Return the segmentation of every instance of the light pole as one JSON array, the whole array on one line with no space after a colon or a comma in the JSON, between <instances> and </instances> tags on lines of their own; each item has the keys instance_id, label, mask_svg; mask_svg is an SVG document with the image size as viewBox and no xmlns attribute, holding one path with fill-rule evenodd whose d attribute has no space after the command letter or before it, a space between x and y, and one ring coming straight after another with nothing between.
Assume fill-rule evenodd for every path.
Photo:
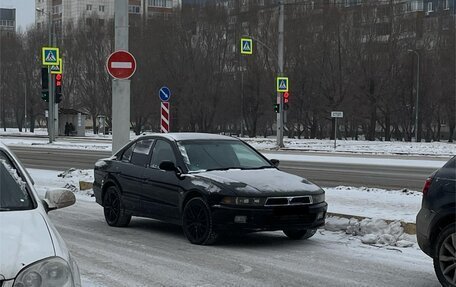
<instances>
[{"instance_id":1,"label":"light pole","mask_svg":"<svg viewBox=\"0 0 456 287\"><path fill-rule=\"evenodd\" d=\"M284 0L278 0L279 9L278 30L278 77L283 77L284 61ZM284 120L284 105L283 94L277 91L277 102L279 105L279 112L277 115L277 148L284 148L283 138Z\"/></svg>"},{"instance_id":2,"label":"light pole","mask_svg":"<svg viewBox=\"0 0 456 287\"><path fill-rule=\"evenodd\" d=\"M416 83L416 98L415 117L415 141L418 142L418 130L419 110L419 92L420 72L420 54L415 50L409 49L408 52L411 53L415 53L417 57L417 64Z\"/></svg>"},{"instance_id":3,"label":"light pole","mask_svg":"<svg viewBox=\"0 0 456 287\"><path fill-rule=\"evenodd\" d=\"M55 122L54 101L54 84L52 75L50 69L48 69L48 80L49 78L48 85L49 96L48 115L48 127L49 143L52 143L55 139L55 127L54 120ZM53 47L54 40L52 36L53 26L51 13L45 11L41 8L36 8L36 11L48 16L48 38L49 36L48 43L49 47Z\"/></svg>"}]
</instances>

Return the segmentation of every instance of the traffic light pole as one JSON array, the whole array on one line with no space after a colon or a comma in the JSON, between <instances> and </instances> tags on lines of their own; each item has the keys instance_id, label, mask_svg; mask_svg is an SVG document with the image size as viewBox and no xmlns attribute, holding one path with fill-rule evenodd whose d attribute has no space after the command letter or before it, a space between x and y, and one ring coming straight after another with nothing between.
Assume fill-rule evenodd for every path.
<instances>
[{"instance_id":1,"label":"traffic light pole","mask_svg":"<svg viewBox=\"0 0 456 287\"><path fill-rule=\"evenodd\" d=\"M48 110L48 127L49 143L53 143L55 140L55 117L54 106L55 108L54 99L54 81L51 73L51 69L49 67L48 69L48 79L49 77L48 86L49 95ZM52 30L53 26L52 21L52 17L51 13L48 12L48 23L49 43L49 47L53 47L54 42L53 39Z\"/></svg>"},{"instance_id":2,"label":"traffic light pole","mask_svg":"<svg viewBox=\"0 0 456 287\"><path fill-rule=\"evenodd\" d=\"M279 77L283 76L284 64L284 0L279 0L279 8L278 31L278 75ZM282 93L277 92L277 104L279 104L279 112L277 115L277 148L284 148L283 138L284 132L283 134L284 126L284 102Z\"/></svg>"}]
</instances>

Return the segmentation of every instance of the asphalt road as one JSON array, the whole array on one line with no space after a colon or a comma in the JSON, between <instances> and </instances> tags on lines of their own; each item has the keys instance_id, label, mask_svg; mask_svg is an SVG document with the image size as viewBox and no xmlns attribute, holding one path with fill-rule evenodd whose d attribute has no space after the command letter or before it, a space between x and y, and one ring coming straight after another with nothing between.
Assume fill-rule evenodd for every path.
<instances>
[{"instance_id":1,"label":"asphalt road","mask_svg":"<svg viewBox=\"0 0 456 287\"><path fill-rule=\"evenodd\" d=\"M75 206L51 212L50 217L64 239L79 265L82 277L87 286L227 286L348 286L353 287L362 286L429 287L440 286L433 271L431 259L414 247L402 249L370 246L361 244L359 239L340 233L319 230L315 236L309 240L293 241L288 239L280 232L270 232L251 234L244 237L227 237L214 246L196 246L189 243L184 236L180 227L142 218L133 218L129 228L110 228L104 221L102 208L96 203L79 200Z\"/></svg>"},{"instance_id":2,"label":"asphalt road","mask_svg":"<svg viewBox=\"0 0 456 287\"><path fill-rule=\"evenodd\" d=\"M393 189L399 189L406 188L414 190L421 190L427 176L433 172L435 168L421 167L413 167L385 166L353 164L329 163L303 162L282 161L279 167L283 170L306 178L324 187L330 187L342 185L349 186L362 186ZM34 147L12 147L12 149L24 164L28 168L34 168L56 170L65 170L70 168L89 169L93 168L94 164L98 159L110 156L110 152L104 151L82 150L38 148ZM361 155L349 155L357 157L368 157L385 158L385 156ZM312 153L310 154L330 157L334 155L327 153Z\"/></svg>"}]
</instances>

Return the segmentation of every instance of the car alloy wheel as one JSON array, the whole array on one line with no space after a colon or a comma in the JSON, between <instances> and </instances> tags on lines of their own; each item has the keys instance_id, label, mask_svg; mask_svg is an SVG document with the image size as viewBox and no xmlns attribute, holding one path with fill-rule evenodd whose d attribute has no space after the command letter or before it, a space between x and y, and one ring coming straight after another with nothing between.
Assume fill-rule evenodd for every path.
<instances>
[{"instance_id":1,"label":"car alloy wheel","mask_svg":"<svg viewBox=\"0 0 456 287\"><path fill-rule=\"evenodd\" d=\"M300 230L290 229L288 230L283 230L284 234L289 238L295 240L303 239L307 239L311 237L315 234L317 230L315 229L307 229L309 230L302 229Z\"/></svg>"},{"instance_id":2,"label":"car alloy wheel","mask_svg":"<svg viewBox=\"0 0 456 287\"><path fill-rule=\"evenodd\" d=\"M107 189L104 198L103 203L104 209L104 213L106 221L110 226L122 227L128 225L131 219L131 215L126 215L123 209L121 200L120 195L116 187L112 186Z\"/></svg>"},{"instance_id":3,"label":"car alloy wheel","mask_svg":"<svg viewBox=\"0 0 456 287\"><path fill-rule=\"evenodd\" d=\"M434 265L437 276L442 286L456 286L456 229L454 225L447 225L441 232L438 238L436 249L436 255L434 259Z\"/></svg>"},{"instance_id":4,"label":"car alloy wheel","mask_svg":"<svg viewBox=\"0 0 456 287\"><path fill-rule=\"evenodd\" d=\"M183 227L184 233L187 238L191 243L201 245L206 245L214 243L217 238L217 233L214 231L213 226L211 213L209 207L205 201L201 197L197 197L189 200L185 206L183 212Z\"/></svg>"}]
</instances>

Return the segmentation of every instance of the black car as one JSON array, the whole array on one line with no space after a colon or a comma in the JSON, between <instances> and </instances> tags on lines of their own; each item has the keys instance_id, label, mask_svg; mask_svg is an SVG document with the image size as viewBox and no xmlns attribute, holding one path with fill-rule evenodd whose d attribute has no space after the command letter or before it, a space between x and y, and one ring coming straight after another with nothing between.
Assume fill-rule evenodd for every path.
<instances>
[{"instance_id":1,"label":"black car","mask_svg":"<svg viewBox=\"0 0 456 287\"><path fill-rule=\"evenodd\" d=\"M277 167L278 160L268 160L253 148L239 139L219 135L192 133L171 133L140 137L126 145L111 158L99 160L95 165L94 191L97 202L104 207L104 213L107 223L112 226L128 226L132 216L147 217L181 225L188 240L195 244L212 244L220 234L229 231L246 232L270 230L283 230L288 237L294 239L308 238L314 235L317 228L324 225L327 207L324 190L303 178L280 171Z\"/></svg>"},{"instance_id":2,"label":"black car","mask_svg":"<svg viewBox=\"0 0 456 287\"><path fill-rule=\"evenodd\" d=\"M420 247L426 254L433 258L435 272L440 282L444 286L456 286L456 157L452 157L443 167L432 174L426 181L423 190L423 195L422 206L417 216L416 222L417 240Z\"/></svg>"}]
</instances>

